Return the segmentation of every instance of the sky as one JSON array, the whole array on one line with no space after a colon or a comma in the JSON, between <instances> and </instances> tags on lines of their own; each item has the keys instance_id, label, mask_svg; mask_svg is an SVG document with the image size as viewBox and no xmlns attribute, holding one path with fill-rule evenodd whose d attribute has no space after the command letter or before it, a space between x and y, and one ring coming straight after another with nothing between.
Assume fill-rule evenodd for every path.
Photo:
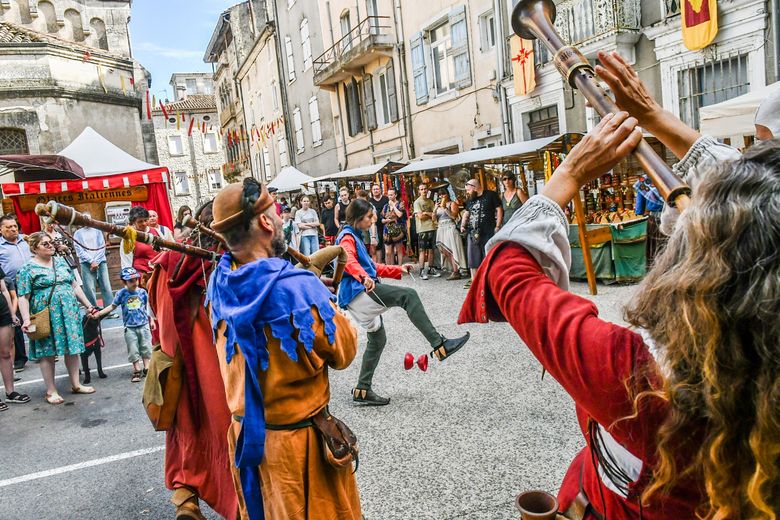
<instances>
[{"instance_id":1,"label":"sky","mask_svg":"<svg viewBox=\"0 0 780 520\"><path fill-rule=\"evenodd\" d=\"M135 0L132 4L130 30L133 55L152 74L152 93L161 98L173 99L169 82L172 72L211 72L211 65L203 62L206 47L216 26L219 15L227 8L240 2L237 0Z\"/></svg>"}]
</instances>

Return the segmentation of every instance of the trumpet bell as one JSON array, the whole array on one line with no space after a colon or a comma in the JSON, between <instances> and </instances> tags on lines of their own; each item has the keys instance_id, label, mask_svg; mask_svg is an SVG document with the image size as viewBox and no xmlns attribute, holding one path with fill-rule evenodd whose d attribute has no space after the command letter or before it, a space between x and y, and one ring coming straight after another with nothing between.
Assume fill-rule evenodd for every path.
<instances>
[{"instance_id":1,"label":"trumpet bell","mask_svg":"<svg viewBox=\"0 0 780 520\"><path fill-rule=\"evenodd\" d=\"M513 31L522 38L528 40L532 40L537 38L537 34L530 29L535 25L539 26L541 21L548 19L551 26L556 20L556 8L553 0L522 0L514 7L511 17L511 23Z\"/></svg>"}]
</instances>

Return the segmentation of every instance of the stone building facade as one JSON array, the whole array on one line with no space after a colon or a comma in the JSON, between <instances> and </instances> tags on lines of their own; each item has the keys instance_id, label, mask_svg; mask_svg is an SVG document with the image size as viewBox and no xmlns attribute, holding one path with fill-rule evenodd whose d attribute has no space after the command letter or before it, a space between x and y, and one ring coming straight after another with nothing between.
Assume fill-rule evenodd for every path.
<instances>
[{"instance_id":1,"label":"stone building facade","mask_svg":"<svg viewBox=\"0 0 780 520\"><path fill-rule=\"evenodd\" d=\"M226 180L232 182L252 174L250 140L249 130L245 118L244 101L240 83L237 79L237 74L242 64L250 52L258 36L265 26L267 21L265 2L261 0L250 0L232 6L220 15L204 56L204 62L213 64L215 68L213 79L220 126L225 150L226 160L223 170Z\"/></svg>"},{"instance_id":2,"label":"stone building facade","mask_svg":"<svg viewBox=\"0 0 780 520\"><path fill-rule=\"evenodd\" d=\"M151 124L144 128L141 121L142 100L148 87L148 73L132 58L127 26L130 14L130 1L54 1L11 0L0 2L0 153L54 154L69 144L87 125L92 127L112 142L137 158L151 162L157 161Z\"/></svg>"},{"instance_id":3,"label":"stone building facade","mask_svg":"<svg viewBox=\"0 0 780 520\"><path fill-rule=\"evenodd\" d=\"M291 164L301 171L314 177L338 170L337 146L329 93L314 84L314 59L324 53L324 38L318 10L305 0L289 0L272 3L274 24L276 28L277 48L281 51L280 74L285 92L286 106L287 133L290 144ZM258 75L254 82L262 82L264 76Z\"/></svg>"},{"instance_id":4,"label":"stone building facade","mask_svg":"<svg viewBox=\"0 0 780 520\"><path fill-rule=\"evenodd\" d=\"M153 111L153 120L157 147L161 165L168 167L170 174L170 198L174 215L181 205L187 205L194 210L201 204L212 198L223 186L222 170L224 159L222 144L219 135L218 114L214 95L191 94L178 101L166 105L166 114L159 106Z\"/></svg>"}]
</instances>

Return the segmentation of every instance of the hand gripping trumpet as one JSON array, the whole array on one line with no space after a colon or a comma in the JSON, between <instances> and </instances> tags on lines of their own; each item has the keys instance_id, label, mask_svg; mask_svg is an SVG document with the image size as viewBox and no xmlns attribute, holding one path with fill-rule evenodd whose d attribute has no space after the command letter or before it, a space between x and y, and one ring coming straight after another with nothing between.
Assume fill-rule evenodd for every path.
<instances>
[{"instance_id":1,"label":"hand gripping trumpet","mask_svg":"<svg viewBox=\"0 0 780 520\"><path fill-rule=\"evenodd\" d=\"M555 29L556 8L553 0L521 0L513 10L511 18L512 28L517 35L528 40L538 38L554 55L554 62L558 70L572 87L578 89L602 117L609 113L615 113L620 110L595 79L595 73L588 61L577 48L566 44ZM689 196L691 190L669 167L643 138L633 153L669 205L682 211L686 209L690 201Z\"/></svg>"}]
</instances>

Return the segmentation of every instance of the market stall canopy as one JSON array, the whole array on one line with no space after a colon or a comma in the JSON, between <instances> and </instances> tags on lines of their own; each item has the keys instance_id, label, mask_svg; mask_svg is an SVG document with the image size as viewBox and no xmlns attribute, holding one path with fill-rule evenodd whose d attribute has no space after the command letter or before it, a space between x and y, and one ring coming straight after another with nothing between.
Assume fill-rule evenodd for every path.
<instances>
[{"instance_id":1,"label":"market stall canopy","mask_svg":"<svg viewBox=\"0 0 780 520\"><path fill-rule=\"evenodd\" d=\"M92 128L88 126L72 143L58 153L75 161L82 167L87 178L92 177L128 173L156 169L161 167L137 159L112 143Z\"/></svg>"},{"instance_id":2,"label":"market stall canopy","mask_svg":"<svg viewBox=\"0 0 780 520\"><path fill-rule=\"evenodd\" d=\"M700 129L702 134L710 135L717 138L731 137L756 134L754 123L756 111L763 100L773 93L780 91L780 81L767 86L759 88L748 93L717 104L707 106L700 108Z\"/></svg>"},{"instance_id":3,"label":"market stall canopy","mask_svg":"<svg viewBox=\"0 0 780 520\"><path fill-rule=\"evenodd\" d=\"M563 135L548 137L494 147L471 150L464 152L411 163L395 172L399 174L436 170L481 163L487 163L502 164L511 162L529 154L533 154L548 147L561 139Z\"/></svg>"},{"instance_id":4,"label":"market stall canopy","mask_svg":"<svg viewBox=\"0 0 780 520\"><path fill-rule=\"evenodd\" d=\"M314 178L315 182L324 181L330 181L342 179L354 179L364 177L372 177L378 173L386 171L389 172L394 172L404 165L402 163L388 161L388 162L370 165L343 171L330 174Z\"/></svg>"},{"instance_id":5,"label":"market stall canopy","mask_svg":"<svg viewBox=\"0 0 780 520\"><path fill-rule=\"evenodd\" d=\"M312 185L315 179L291 166L287 166L281 170L277 176L272 181L268 183L268 188L275 188L280 192L286 192L302 190L308 192L308 186L303 185Z\"/></svg>"},{"instance_id":6,"label":"market stall canopy","mask_svg":"<svg viewBox=\"0 0 780 520\"><path fill-rule=\"evenodd\" d=\"M68 180L85 179L85 174L80 165L74 160L58 155L9 155L0 157L0 176L12 171L15 182L24 182L61 179Z\"/></svg>"}]
</instances>

